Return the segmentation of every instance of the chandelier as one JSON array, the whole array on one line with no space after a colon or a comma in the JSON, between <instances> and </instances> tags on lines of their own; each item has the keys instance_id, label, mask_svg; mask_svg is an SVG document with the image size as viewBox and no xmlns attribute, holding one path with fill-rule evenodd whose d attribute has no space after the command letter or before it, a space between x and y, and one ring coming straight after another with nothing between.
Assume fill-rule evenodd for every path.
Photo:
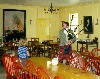
<instances>
[{"instance_id":1,"label":"chandelier","mask_svg":"<svg viewBox=\"0 0 100 79\"><path fill-rule=\"evenodd\" d=\"M49 13L53 14L57 14L59 10L59 8L55 8L52 6L52 2L51 5L49 8L44 8L45 13L48 13L51 14Z\"/></svg>"}]
</instances>

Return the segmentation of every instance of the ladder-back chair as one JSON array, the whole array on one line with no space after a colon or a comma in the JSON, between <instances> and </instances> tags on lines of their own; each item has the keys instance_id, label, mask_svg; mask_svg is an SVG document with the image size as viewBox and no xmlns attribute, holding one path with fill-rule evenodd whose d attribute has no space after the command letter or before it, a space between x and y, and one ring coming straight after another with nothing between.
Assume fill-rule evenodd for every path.
<instances>
[{"instance_id":1,"label":"ladder-back chair","mask_svg":"<svg viewBox=\"0 0 100 79\"><path fill-rule=\"evenodd\" d=\"M34 63L30 61L32 60L27 60L26 65L26 67L29 73L30 77L30 79L38 79L37 73L37 69L36 66L33 64Z\"/></svg>"},{"instance_id":2,"label":"ladder-back chair","mask_svg":"<svg viewBox=\"0 0 100 79\"><path fill-rule=\"evenodd\" d=\"M40 67L37 68L37 72L39 79L51 79L51 76L46 69L40 66Z\"/></svg>"}]
</instances>

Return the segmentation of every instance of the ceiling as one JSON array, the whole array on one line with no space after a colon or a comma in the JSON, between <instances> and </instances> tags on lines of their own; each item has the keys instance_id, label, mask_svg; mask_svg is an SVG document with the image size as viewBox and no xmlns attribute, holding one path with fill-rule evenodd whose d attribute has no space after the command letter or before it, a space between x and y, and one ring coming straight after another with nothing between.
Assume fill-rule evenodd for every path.
<instances>
[{"instance_id":1,"label":"ceiling","mask_svg":"<svg viewBox=\"0 0 100 79\"><path fill-rule=\"evenodd\" d=\"M99 2L100 0L0 0L0 4L6 4L19 5L33 6L50 6L51 2L53 5L53 6L58 7L62 7L76 5L85 3L94 2Z\"/></svg>"}]
</instances>

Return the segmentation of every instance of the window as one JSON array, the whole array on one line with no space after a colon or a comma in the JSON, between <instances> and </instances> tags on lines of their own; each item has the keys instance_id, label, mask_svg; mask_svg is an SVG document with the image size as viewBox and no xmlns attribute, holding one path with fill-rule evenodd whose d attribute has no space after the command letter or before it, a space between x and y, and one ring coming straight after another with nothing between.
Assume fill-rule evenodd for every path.
<instances>
[{"instance_id":1,"label":"window","mask_svg":"<svg viewBox=\"0 0 100 79\"><path fill-rule=\"evenodd\" d=\"M69 13L69 21L70 25L69 29L70 27L71 31L72 29L75 34L78 39L78 32L79 34L78 30L79 26L78 25L78 13L72 14Z\"/></svg>"}]
</instances>

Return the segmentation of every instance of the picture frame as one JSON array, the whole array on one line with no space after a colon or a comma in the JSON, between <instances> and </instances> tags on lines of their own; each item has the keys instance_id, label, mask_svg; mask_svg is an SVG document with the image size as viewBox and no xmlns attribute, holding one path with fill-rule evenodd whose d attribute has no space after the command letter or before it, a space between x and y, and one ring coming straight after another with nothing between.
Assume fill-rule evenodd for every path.
<instances>
[{"instance_id":1,"label":"picture frame","mask_svg":"<svg viewBox=\"0 0 100 79\"><path fill-rule=\"evenodd\" d=\"M12 9L3 9L3 35L5 36L4 41L17 41L21 38L26 38L26 10L22 10Z\"/></svg>"},{"instance_id":2,"label":"picture frame","mask_svg":"<svg viewBox=\"0 0 100 79\"><path fill-rule=\"evenodd\" d=\"M84 30L84 34L93 34L93 30L92 21L92 16L83 16L84 20L84 27L83 25Z\"/></svg>"}]
</instances>

